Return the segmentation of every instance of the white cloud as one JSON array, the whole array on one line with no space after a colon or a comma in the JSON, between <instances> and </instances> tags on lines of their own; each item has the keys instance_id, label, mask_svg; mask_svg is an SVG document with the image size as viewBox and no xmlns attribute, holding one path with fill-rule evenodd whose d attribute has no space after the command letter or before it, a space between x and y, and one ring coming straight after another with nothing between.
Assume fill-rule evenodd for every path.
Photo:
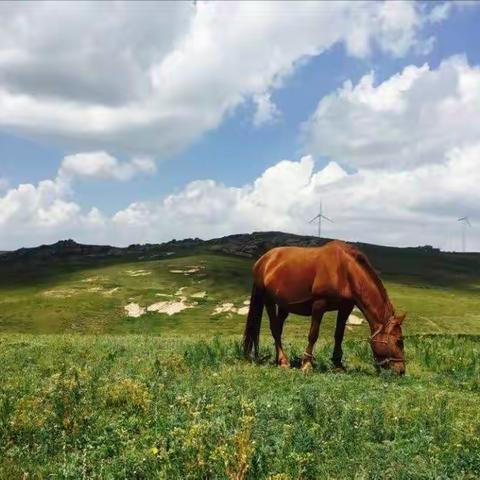
<instances>
[{"instance_id":1,"label":"white cloud","mask_svg":"<svg viewBox=\"0 0 480 480\"><path fill-rule=\"evenodd\" d=\"M30 184L22 184L15 188L9 189L4 196L0 196L0 244L3 249L14 249L23 246L35 246L45 243L53 243L61 238L72 237L82 237L102 243L106 242L108 237L105 227L107 220L96 207L85 213L82 209L72 198L73 193L69 181L59 176L53 180L43 180L36 185ZM110 236L107 240L111 242L115 240Z\"/></svg>"},{"instance_id":2,"label":"white cloud","mask_svg":"<svg viewBox=\"0 0 480 480\"><path fill-rule=\"evenodd\" d=\"M356 167L405 169L426 163L439 163L449 149L466 145L480 139L480 123L477 118L480 105L480 68L469 64L463 56L456 56L443 61L435 71L425 64L419 67L412 65L376 86L373 73L365 75L354 87L349 80L336 92L326 96L319 103L316 111L304 126L305 150L327 156L340 162Z\"/></svg>"},{"instance_id":3,"label":"white cloud","mask_svg":"<svg viewBox=\"0 0 480 480\"><path fill-rule=\"evenodd\" d=\"M2 197L2 182L0 178L0 244L5 249L17 248L21 246L33 246L47 242L53 242L64 236L86 236L97 242L115 241L110 232L105 228L109 221L96 207L92 207L89 212L85 212L73 199L74 193L73 187L75 178L97 178L123 181L130 179L135 175L153 173L156 169L154 161L147 157L140 157L124 162L120 162L106 152L98 151L65 156L54 179L40 181L37 185L29 184L21 184L14 188L8 188L6 181L4 186L6 191Z\"/></svg>"},{"instance_id":4,"label":"white cloud","mask_svg":"<svg viewBox=\"0 0 480 480\"><path fill-rule=\"evenodd\" d=\"M477 207L480 201L480 170L478 166L480 143L461 149L453 149L447 155L443 163L435 165L423 165L407 172L364 170L349 174L333 161L315 173L313 159L309 155L298 162L282 161L267 170L253 184L238 188L229 188L209 180L191 183L182 192L170 196L160 203L136 203L114 215L113 222L122 234L135 237L137 241L193 236L210 237L248 231L273 229L314 235L314 228L306 222L317 213L320 197L327 209L327 215L335 219L335 223L325 225L324 234L333 238L403 246L429 244L446 249L460 249L460 232L456 219L462 215L469 215L473 223L480 222ZM473 230L469 248L480 249L480 240Z\"/></svg>"},{"instance_id":5,"label":"white cloud","mask_svg":"<svg viewBox=\"0 0 480 480\"><path fill-rule=\"evenodd\" d=\"M64 200L69 190L62 181L45 180L40 182L37 186L30 184L21 184L17 188L8 190L4 197L0 197L0 223L2 230L11 226L15 228L23 228L30 232L37 227L50 227L64 222L78 213L81 209L75 204ZM4 230L3 234L8 233Z\"/></svg>"},{"instance_id":6,"label":"white cloud","mask_svg":"<svg viewBox=\"0 0 480 480\"><path fill-rule=\"evenodd\" d=\"M429 20L425 8L415 2L198 2L189 2L79 2L72 4L53 2L1 2L0 7L0 127L32 136L44 136L57 139L84 150L112 150L163 155L185 147L207 131L217 127L225 115L247 99L258 98L275 88L304 60L320 54L336 43L343 42L349 54L359 57L367 56L374 47L397 57L425 43L420 33L423 23ZM269 119L275 110L264 96L256 120Z\"/></svg>"},{"instance_id":7,"label":"white cloud","mask_svg":"<svg viewBox=\"0 0 480 480\"><path fill-rule=\"evenodd\" d=\"M156 172L156 165L152 159L148 157L142 157L134 158L129 162L120 162L105 151L97 151L95 152L85 152L66 156L62 162L59 172L59 175L64 178L71 178L75 176L82 177L93 177L107 179L112 179L126 181L138 174L151 174Z\"/></svg>"},{"instance_id":8,"label":"white cloud","mask_svg":"<svg viewBox=\"0 0 480 480\"><path fill-rule=\"evenodd\" d=\"M452 3L448 2L442 2L444 3L439 3L434 6L431 10L428 16L431 22L435 23L440 22L446 19L449 15L452 7Z\"/></svg>"},{"instance_id":9,"label":"white cloud","mask_svg":"<svg viewBox=\"0 0 480 480\"><path fill-rule=\"evenodd\" d=\"M352 21L350 31L346 37L347 47L352 54L362 57L370 53L372 43L377 43L382 50L395 56L401 56L418 43L416 36L416 30L422 22L422 18L415 7L407 2L382 2L373 10L365 9L363 4L352 16L358 21ZM369 28L364 28L367 21Z\"/></svg>"},{"instance_id":10,"label":"white cloud","mask_svg":"<svg viewBox=\"0 0 480 480\"><path fill-rule=\"evenodd\" d=\"M205 238L258 230L280 230L304 234L315 234L315 227L306 222L317 213L320 197L328 215L335 220L335 224L324 224L324 236L349 240L395 245L413 245L431 244L448 250L460 248L460 227L457 221L458 216L468 215L474 226L470 232L468 245L470 249L480 250L480 239L476 231L480 222L478 207L480 203L480 170L478 166L480 142L469 146L450 150L439 164L424 164L405 172L364 169L349 174L333 161L316 172L313 157L307 156L296 162L284 160L268 169L252 183L239 187L226 186L211 180L193 181L180 191L155 202L135 202L109 217L94 207L87 211L71 200L72 192L60 177L34 185L21 185L0 198L0 249L4 249L55 241L61 238L71 237L83 242L121 244L165 241L170 239L198 236Z\"/></svg>"},{"instance_id":11,"label":"white cloud","mask_svg":"<svg viewBox=\"0 0 480 480\"><path fill-rule=\"evenodd\" d=\"M256 108L253 119L253 124L257 127L267 124L273 123L280 117L280 112L275 104L271 99L271 94L267 92L262 94L254 95L253 99L256 106Z\"/></svg>"}]
</instances>

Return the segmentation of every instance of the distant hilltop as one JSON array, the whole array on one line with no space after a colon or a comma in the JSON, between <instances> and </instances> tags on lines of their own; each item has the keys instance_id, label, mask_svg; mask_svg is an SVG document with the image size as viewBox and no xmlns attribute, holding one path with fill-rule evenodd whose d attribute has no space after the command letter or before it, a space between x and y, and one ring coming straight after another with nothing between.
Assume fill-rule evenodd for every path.
<instances>
[{"instance_id":1,"label":"distant hilltop","mask_svg":"<svg viewBox=\"0 0 480 480\"><path fill-rule=\"evenodd\" d=\"M135 257L142 256L149 258L178 253L185 253L189 250L221 253L249 258L256 258L271 248L279 246L303 246L310 247L321 246L332 239L320 238L313 236L306 236L274 231L248 233L246 234L238 234L207 240L203 240L199 238L189 238L181 240L174 239L167 242L156 244L133 244L127 247L118 247L107 245L90 245L78 243L73 239L61 240L53 244L29 248L23 248L10 252L0 252L3 261L23 258L50 259L82 256L97 257L115 257L130 256ZM430 254L440 254L439 250L429 246L404 248L379 246L370 244L354 243L367 251L372 249L415 250Z\"/></svg>"},{"instance_id":2,"label":"distant hilltop","mask_svg":"<svg viewBox=\"0 0 480 480\"><path fill-rule=\"evenodd\" d=\"M252 261L271 248L279 246L298 246L315 247L327 243L330 239L298 235L273 231L233 235L207 240L191 238L156 244L133 244L127 247L118 247L106 245L87 245L78 243L71 239L59 241L53 244L7 252L0 255L0 274L6 277L20 274L34 276L42 271L48 272L52 264L61 264L65 271L81 267L140 261L152 261L191 255L217 254L241 257ZM478 272L480 272L480 253L449 253L427 246L405 248L391 247L369 244L353 243L368 256L378 273L398 279L402 277L405 281L416 285L420 280L429 284L446 285L453 278L476 289L478 284Z\"/></svg>"}]
</instances>

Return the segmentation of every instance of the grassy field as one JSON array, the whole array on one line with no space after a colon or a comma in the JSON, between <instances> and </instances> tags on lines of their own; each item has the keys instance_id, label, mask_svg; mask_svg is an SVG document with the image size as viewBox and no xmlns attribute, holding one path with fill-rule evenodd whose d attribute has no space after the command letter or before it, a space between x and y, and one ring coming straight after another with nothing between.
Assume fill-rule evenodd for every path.
<instances>
[{"instance_id":1,"label":"grassy field","mask_svg":"<svg viewBox=\"0 0 480 480\"><path fill-rule=\"evenodd\" d=\"M322 325L315 370L306 376L297 368L286 371L275 368L266 318L263 326L261 363L251 364L242 359L239 342L246 316L235 313L212 314L216 306L228 301L241 308L250 291L250 260L201 252L188 256L174 255L154 261L64 261L34 266L17 265L4 267L0 280L0 478L227 478L231 479L384 478L480 478L480 273L465 262L438 265L408 253L405 258L384 255L380 268L394 306L409 313L405 323L407 374L404 378L374 372L365 326L348 328L344 348L347 374L335 374L330 367L334 316L328 315ZM151 312L137 318L127 318L123 307L131 301L143 306L183 295L196 306L172 316ZM284 339L294 367L298 367L310 321L294 316L287 321ZM199 271L187 274L171 272L201 266ZM206 297L193 299L191 295L205 291Z\"/></svg>"},{"instance_id":2,"label":"grassy field","mask_svg":"<svg viewBox=\"0 0 480 480\"><path fill-rule=\"evenodd\" d=\"M306 376L296 368L286 371L271 366L271 356L261 365L250 365L240 358L238 342L226 339L197 341L159 336L58 336L4 335L0 337L1 359L0 435L2 440L0 471L2 478L22 478L27 471L30 478L245 478L297 479L302 478L477 478L480 474L480 391L479 346L477 337L412 337L408 343L409 374L403 378L375 374L366 342L347 340L349 373L343 375L332 373L327 362L331 346L321 342L315 373ZM297 364L303 345L295 342L289 347Z\"/></svg>"},{"instance_id":3,"label":"grassy field","mask_svg":"<svg viewBox=\"0 0 480 480\"><path fill-rule=\"evenodd\" d=\"M193 334L215 335L242 334L245 317L234 314L212 316L215 306L228 301L239 307L250 297L252 260L211 254L202 254L154 260L100 265L96 262L72 263L58 262L24 270L6 272L0 280L0 332L35 333L98 333ZM390 296L398 311L407 311L406 334L433 333L480 334L480 272L467 283L453 272L448 276L435 275L440 284L430 283L428 278L401 276L397 278L389 273L383 275ZM149 312L136 320L125 316L124 306L131 302L146 306L168 298L157 295L172 295L172 299L180 297L174 294L184 287L181 295L188 296L205 291L207 297L193 300L199 305L172 316ZM305 337L309 326L309 319L291 316L286 327L286 335ZM334 315L327 315L321 331L329 331ZM201 266L200 271L186 275L171 271L187 271L193 266ZM365 336L368 330L366 326L350 333Z\"/></svg>"}]
</instances>

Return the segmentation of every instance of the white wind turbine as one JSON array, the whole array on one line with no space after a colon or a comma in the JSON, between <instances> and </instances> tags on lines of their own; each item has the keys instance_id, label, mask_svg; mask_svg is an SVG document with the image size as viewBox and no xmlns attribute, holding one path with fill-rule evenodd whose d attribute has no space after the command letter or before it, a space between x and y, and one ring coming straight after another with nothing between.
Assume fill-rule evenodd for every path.
<instances>
[{"instance_id":1,"label":"white wind turbine","mask_svg":"<svg viewBox=\"0 0 480 480\"><path fill-rule=\"evenodd\" d=\"M322 203L320 200L319 212L316 216L309 221L309 223L311 223L318 219L318 237L321 237L321 229L322 219L324 219L334 224L333 220L332 220L324 215L323 216Z\"/></svg>"},{"instance_id":2,"label":"white wind turbine","mask_svg":"<svg viewBox=\"0 0 480 480\"><path fill-rule=\"evenodd\" d=\"M466 252L467 232L467 227L471 227L472 226L467 215L462 217L458 218L457 222L458 221L462 223L462 252Z\"/></svg>"}]
</instances>

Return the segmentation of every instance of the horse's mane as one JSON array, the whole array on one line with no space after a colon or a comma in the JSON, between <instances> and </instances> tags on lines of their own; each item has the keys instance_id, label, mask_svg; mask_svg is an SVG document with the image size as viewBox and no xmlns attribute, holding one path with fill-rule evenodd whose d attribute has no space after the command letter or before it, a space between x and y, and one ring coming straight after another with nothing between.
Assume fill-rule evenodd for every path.
<instances>
[{"instance_id":1,"label":"horse's mane","mask_svg":"<svg viewBox=\"0 0 480 480\"><path fill-rule=\"evenodd\" d=\"M350 256L352 256L367 274L377 287L385 303L391 306L391 302L390 301L386 290L382 282L374 268L364 253L362 252L356 247L350 244L345 244L345 249Z\"/></svg>"}]
</instances>

